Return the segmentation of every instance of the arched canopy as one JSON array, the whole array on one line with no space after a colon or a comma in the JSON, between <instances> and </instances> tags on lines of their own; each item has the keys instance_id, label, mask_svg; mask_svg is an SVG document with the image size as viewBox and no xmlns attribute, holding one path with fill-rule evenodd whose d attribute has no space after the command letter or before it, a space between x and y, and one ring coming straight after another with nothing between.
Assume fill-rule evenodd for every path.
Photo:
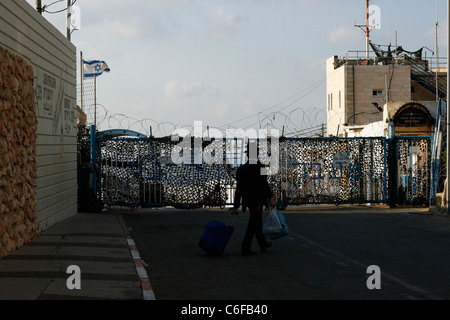
<instances>
[{"instance_id":1,"label":"arched canopy","mask_svg":"<svg viewBox=\"0 0 450 320\"><path fill-rule=\"evenodd\" d=\"M99 133L100 136L105 137L117 137L124 136L142 138L147 138L147 136L138 132L130 130L118 129L114 129L110 130L107 130L100 132Z\"/></svg>"}]
</instances>

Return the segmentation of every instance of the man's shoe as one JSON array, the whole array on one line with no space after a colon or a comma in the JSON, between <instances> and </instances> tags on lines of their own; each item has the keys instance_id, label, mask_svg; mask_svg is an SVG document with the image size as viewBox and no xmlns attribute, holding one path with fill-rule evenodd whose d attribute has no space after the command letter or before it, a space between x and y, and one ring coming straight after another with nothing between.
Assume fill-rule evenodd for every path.
<instances>
[{"instance_id":1,"label":"man's shoe","mask_svg":"<svg viewBox=\"0 0 450 320\"><path fill-rule=\"evenodd\" d=\"M266 246L262 248L261 249L262 252L266 252L268 248L270 248L272 246L272 242L268 242Z\"/></svg>"}]
</instances>

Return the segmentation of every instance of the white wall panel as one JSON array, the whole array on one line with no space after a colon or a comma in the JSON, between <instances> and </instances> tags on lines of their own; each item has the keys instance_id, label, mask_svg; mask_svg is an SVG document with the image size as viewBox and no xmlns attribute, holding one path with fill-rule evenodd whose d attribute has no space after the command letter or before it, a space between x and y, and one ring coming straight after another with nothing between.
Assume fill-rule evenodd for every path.
<instances>
[{"instance_id":1,"label":"white wall panel","mask_svg":"<svg viewBox=\"0 0 450 320\"><path fill-rule=\"evenodd\" d=\"M77 213L77 160L76 124L74 113L76 105L76 48L63 34L52 25L29 4L24 0L0 0L0 45L12 52L25 58L29 64L33 66L35 77L36 103L38 119L38 137L37 146L38 180L37 195L38 219L41 231L56 223Z\"/></svg>"}]
</instances>

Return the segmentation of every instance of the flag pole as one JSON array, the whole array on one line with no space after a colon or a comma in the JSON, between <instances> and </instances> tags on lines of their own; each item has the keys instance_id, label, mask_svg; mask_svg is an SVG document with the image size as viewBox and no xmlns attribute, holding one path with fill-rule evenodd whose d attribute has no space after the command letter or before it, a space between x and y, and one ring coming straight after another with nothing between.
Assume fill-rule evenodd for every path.
<instances>
[{"instance_id":1,"label":"flag pole","mask_svg":"<svg viewBox=\"0 0 450 320\"><path fill-rule=\"evenodd\" d=\"M80 51L80 78L81 84L80 89L81 96L80 98L81 110L83 113L83 70L84 66L83 61L83 53L84 52Z\"/></svg>"},{"instance_id":2,"label":"flag pole","mask_svg":"<svg viewBox=\"0 0 450 320\"><path fill-rule=\"evenodd\" d=\"M97 76L95 74L94 79L94 125L97 126L97 89L96 80Z\"/></svg>"}]
</instances>

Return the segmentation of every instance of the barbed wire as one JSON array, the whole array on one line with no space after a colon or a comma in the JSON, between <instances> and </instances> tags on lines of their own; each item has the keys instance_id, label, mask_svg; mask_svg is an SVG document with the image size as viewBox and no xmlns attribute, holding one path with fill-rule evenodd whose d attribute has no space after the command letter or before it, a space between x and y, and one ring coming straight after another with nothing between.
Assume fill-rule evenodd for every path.
<instances>
[{"instance_id":1,"label":"barbed wire","mask_svg":"<svg viewBox=\"0 0 450 320\"><path fill-rule=\"evenodd\" d=\"M215 129L224 132L228 129L264 129L268 131L275 129L286 136L299 137L314 137L326 135L326 123L327 113L325 107L307 107L297 104L300 100L319 86L323 84L323 79L310 86L306 89L287 99L277 104L262 111L245 118L220 126L203 125L203 131ZM149 117L138 118L122 113L113 113L105 106L99 103L95 104L95 90L93 80L85 80L83 83L83 111L87 117L87 124L90 125L96 123L97 129L101 131L113 129L132 130L148 136L161 137L169 136L177 130L182 129L193 130L193 124L179 124L168 121L157 121ZM78 104L81 105L81 84L78 87ZM243 120L248 120L255 117L255 121L249 124L243 124ZM275 106L279 110L270 112ZM238 123L240 123L244 125L239 128ZM288 111L289 106L294 108Z\"/></svg>"}]
</instances>

